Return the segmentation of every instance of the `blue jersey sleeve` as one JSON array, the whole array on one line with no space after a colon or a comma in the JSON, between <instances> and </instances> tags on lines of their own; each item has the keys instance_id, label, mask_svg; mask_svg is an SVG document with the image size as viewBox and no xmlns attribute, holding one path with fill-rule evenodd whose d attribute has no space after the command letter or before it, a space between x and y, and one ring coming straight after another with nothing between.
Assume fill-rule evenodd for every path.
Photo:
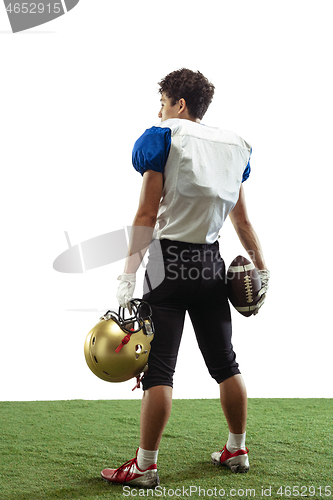
<instances>
[{"instance_id":1,"label":"blue jersey sleeve","mask_svg":"<svg viewBox=\"0 0 333 500\"><path fill-rule=\"evenodd\" d=\"M171 144L171 131L168 127L163 128L154 126L146 130L143 134L135 143L132 154L132 162L135 169L136 170L143 175L145 171L150 170L163 173L165 165L167 161Z\"/></svg>"},{"instance_id":2,"label":"blue jersey sleeve","mask_svg":"<svg viewBox=\"0 0 333 500\"><path fill-rule=\"evenodd\" d=\"M242 182L246 181L249 177L251 170L250 162L250 158L249 157L248 163L243 173ZM251 157L252 152L252 148L251 147L250 156Z\"/></svg>"}]
</instances>

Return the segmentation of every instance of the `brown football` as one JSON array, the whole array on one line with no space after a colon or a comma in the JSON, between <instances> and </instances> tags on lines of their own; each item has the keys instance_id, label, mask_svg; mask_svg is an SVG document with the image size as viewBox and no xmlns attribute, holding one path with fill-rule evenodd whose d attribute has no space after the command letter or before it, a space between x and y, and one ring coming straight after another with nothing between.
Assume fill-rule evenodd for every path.
<instances>
[{"instance_id":1,"label":"brown football","mask_svg":"<svg viewBox=\"0 0 333 500\"><path fill-rule=\"evenodd\" d=\"M244 257L242 256L237 256L231 263L227 272L228 296L231 303L239 313L245 316L250 316L254 313L256 305L259 299L258 293L261 288L261 282L260 277L253 263Z\"/></svg>"}]
</instances>

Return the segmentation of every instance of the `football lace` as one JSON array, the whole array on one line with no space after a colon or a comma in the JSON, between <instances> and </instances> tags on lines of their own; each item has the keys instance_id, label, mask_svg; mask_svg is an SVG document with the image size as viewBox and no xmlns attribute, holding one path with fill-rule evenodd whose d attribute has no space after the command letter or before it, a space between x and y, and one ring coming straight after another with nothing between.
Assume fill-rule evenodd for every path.
<instances>
[{"instance_id":1,"label":"football lace","mask_svg":"<svg viewBox=\"0 0 333 500\"><path fill-rule=\"evenodd\" d=\"M252 284L250 276L246 275L244 278L245 292L246 297L246 301L249 303L253 302L253 295Z\"/></svg>"}]
</instances>

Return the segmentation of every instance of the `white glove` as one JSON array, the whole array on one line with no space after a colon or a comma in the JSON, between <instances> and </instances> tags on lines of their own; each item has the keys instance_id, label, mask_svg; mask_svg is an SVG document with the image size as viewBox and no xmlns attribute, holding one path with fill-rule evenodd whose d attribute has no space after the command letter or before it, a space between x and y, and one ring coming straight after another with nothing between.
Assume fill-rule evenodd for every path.
<instances>
[{"instance_id":1,"label":"white glove","mask_svg":"<svg viewBox=\"0 0 333 500\"><path fill-rule=\"evenodd\" d=\"M260 298L257 304L257 307L254 313L255 316L259 311L259 310L265 301L266 295L266 293L269 287L270 272L267 270L258 270L258 273L260 277L262 286L258 293L258 295Z\"/></svg>"},{"instance_id":2,"label":"white glove","mask_svg":"<svg viewBox=\"0 0 333 500\"><path fill-rule=\"evenodd\" d=\"M132 273L128 274L124 273L117 278L117 279L121 281L118 288L116 296L120 306L128 309L131 314L131 308L129 302L132 298L134 293L136 281L136 273Z\"/></svg>"}]
</instances>

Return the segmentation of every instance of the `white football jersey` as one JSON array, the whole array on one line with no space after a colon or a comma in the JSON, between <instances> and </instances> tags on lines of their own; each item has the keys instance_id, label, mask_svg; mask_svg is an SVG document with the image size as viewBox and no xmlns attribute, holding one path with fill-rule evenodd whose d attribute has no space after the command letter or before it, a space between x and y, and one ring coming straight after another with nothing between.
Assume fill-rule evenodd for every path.
<instances>
[{"instance_id":1,"label":"white football jersey","mask_svg":"<svg viewBox=\"0 0 333 500\"><path fill-rule=\"evenodd\" d=\"M241 183L249 177L251 146L235 133L183 119L169 119L149 129L136 141L133 151L133 167L142 174L150 169L164 173L164 185L156 222L154 237L158 239L165 239L195 243L214 243L227 216L238 200Z\"/></svg>"}]
</instances>

